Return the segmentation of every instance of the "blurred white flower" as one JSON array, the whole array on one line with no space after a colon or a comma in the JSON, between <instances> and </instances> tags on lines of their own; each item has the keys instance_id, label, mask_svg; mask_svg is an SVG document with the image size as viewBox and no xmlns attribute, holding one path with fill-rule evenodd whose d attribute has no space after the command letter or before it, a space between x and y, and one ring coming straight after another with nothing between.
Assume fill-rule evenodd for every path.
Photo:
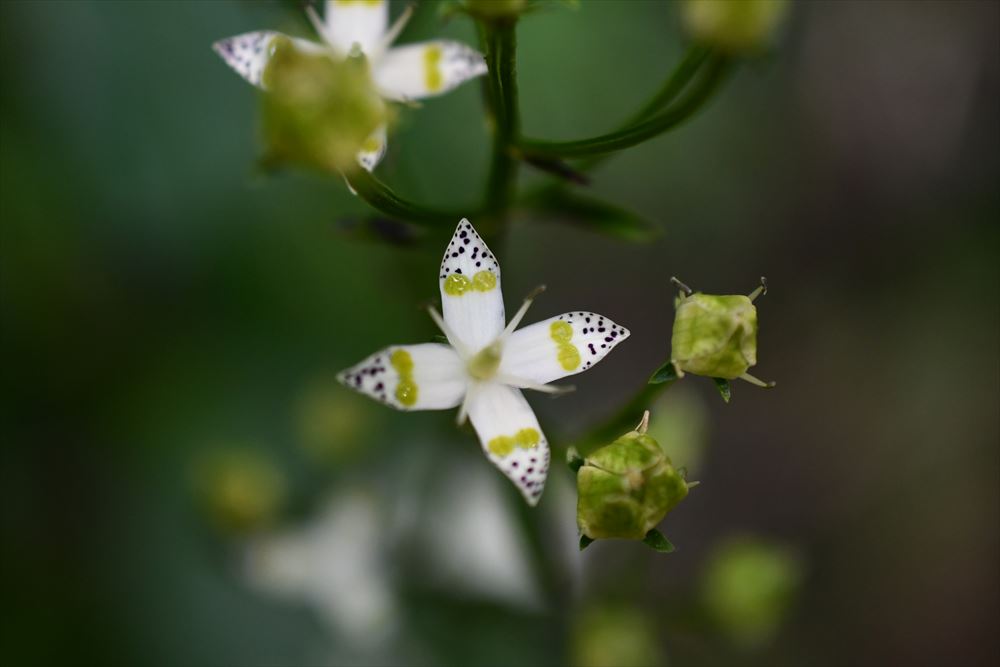
<instances>
[{"instance_id":1,"label":"blurred white flower","mask_svg":"<svg viewBox=\"0 0 1000 667\"><path fill-rule=\"evenodd\" d=\"M361 54L367 59L375 85L383 98L392 101L409 101L440 95L453 89L465 81L486 73L487 67L482 55L464 44L449 40L436 40L390 48L409 20L413 10L409 7L390 28L388 0L327 0L323 19L309 6L305 9L322 42L289 38L299 50L309 53L325 53L337 60ZM274 31L256 31L218 40L212 48L238 73L251 84L263 88L264 71L273 52L274 38L283 35ZM370 172L382 160L386 149L386 129L383 124L371 134L357 158L360 165Z\"/></svg>"},{"instance_id":2,"label":"blurred white flower","mask_svg":"<svg viewBox=\"0 0 1000 667\"><path fill-rule=\"evenodd\" d=\"M372 497L360 490L330 499L324 509L311 521L302 527L260 538L248 546L247 573L250 582L262 591L292 599L304 600L316 608L337 633L362 649L376 648L392 635L396 625L397 607L381 557L384 548L381 527L385 520Z\"/></svg>"},{"instance_id":3,"label":"blurred white flower","mask_svg":"<svg viewBox=\"0 0 1000 667\"><path fill-rule=\"evenodd\" d=\"M529 504L536 505L542 493L550 460L549 448L535 416L520 390L526 388L555 394L565 390L546 383L587 370L630 335L628 330L600 315L583 311L568 312L515 331L535 296L529 296L506 327L498 261L468 220L461 220L447 248L439 274L443 317L432 307L429 311L451 345L433 343L387 347L338 376L345 385L400 410L448 409L460 405L459 424L468 416L479 437L486 456L516 485Z\"/></svg>"}]
</instances>

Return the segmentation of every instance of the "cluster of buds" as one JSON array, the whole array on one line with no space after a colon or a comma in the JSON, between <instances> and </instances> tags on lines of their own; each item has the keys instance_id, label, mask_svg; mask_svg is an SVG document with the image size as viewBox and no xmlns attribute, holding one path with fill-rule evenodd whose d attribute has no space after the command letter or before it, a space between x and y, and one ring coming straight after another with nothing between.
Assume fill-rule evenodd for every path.
<instances>
[{"instance_id":1,"label":"cluster of buds","mask_svg":"<svg viewBox=\"0 0 1000 667\"><path fill-rule=\"evenodd\" d=\"M571 458L570 466L576 468L578 494L577 521L581 536L581 550L597 539L619 539L642 540L657 550L672 551L673 547L655 528L671 510L687 496L689 489L698 483L687 483L682 470L676 470L658 442L647 433L649 414L647 410L636 429L627 433L583 459Z\"/></svg>"}]
</instances>

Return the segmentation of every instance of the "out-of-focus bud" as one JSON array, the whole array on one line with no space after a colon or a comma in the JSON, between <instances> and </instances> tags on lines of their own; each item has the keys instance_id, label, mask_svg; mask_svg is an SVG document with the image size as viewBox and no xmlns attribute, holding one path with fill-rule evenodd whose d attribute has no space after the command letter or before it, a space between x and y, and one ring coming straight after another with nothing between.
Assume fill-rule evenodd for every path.
<instances>
[{"instance_id":1,"label":"out-of-focus bud","mask_svg":"<svg viewBox=\"0 0 1000 667\"><path fill-rule=\"evenodd\" d=\"M665 663L663 653L657 641L657 635L648 617L638 610L625 607L602 606L589 608L579 616L574 624L571 641L572 659L571 664L577 667L654 667Z\"/></svg>"},{"instance_id":2,"label":"out-of-focus bud","mask_svg":"<svg viewBox=\"0 0 1000 667\"><path fill-rule=\"evenodd\" d=\"M357 155L374 131L389 120L389 110L379 95L372 80L367 61L361 56L337 60L324 53L308 53L298 50L289 39L277 36L271 46L274 51L264 72L263 82L266 89L263 99L263 131L270 161L299 163L326 171L350 171L357 168Z\"/></svg>"},{"instance_id":3,"label":"out-of-focus bud","mask_svg":"<svg viewBox=\"0 0 1000 667\"><path fill-rule=\"evenodd\" d=\"M625 434L610 444L599 449L584 459L577 472L578 503L577 510L578 526L583 536L589 540L616 538L643 540L655 527L688 493L689 485L681 474L674 468L658 443L646 433L649 415L647 411L637 429Z\"/></svg>"},{"instance_id":4,"label":"out-of-focus bud","mask_svg":"<svg viewBox=\"0 0 1000 667\"><path fill-rule=\"evenodd\" d=\"M749 649L764 645L773 638L793 601L800 585L803 569L800 560L789 548L754 537L740 537L731 539L718 546L710 556L702 585L702 600L708 615L723 633L734 643Z\"/></svg>"},{"instance_id":5,"label":"out-of-focus bud","mask_svg":"<svg viewBox=\"0 0 1000 667\"><path fill-rule=\"evenodd\" d=\"M525 11L528 5L527 0L465 0L465 6L468 12L473 15L484 19L515 18Z\"/></svg>"},{"instance_id":6,"label":"out-of-focus bud","mask_svg":"<svg viewBox=\"0 0 1000 667\"><path fill-rule=\"evenodd\" d=\"M243 450L231 450L216 453L201 463L197 471L198 490L202 505L212 522L223 532L234 534L246 534L258 531L269 526L277 515L285 495L285 479L273 463L258 454Z\"/></svg>"},{"instance_id":7,"label":"out-of-focus bud","mask_svg":"<svg viewBox=\"0 0 1000 667\"><path fill-rule=\"evenodd\" d=\"M341 385L333 378L318 378L306 387L299 397L296 409L296 428L301 446L314 462L330 465L341 464L358 454L366 440L366 434L373 429L365 428L369 423L369 404L359 395L342 391Z\"/></svg>"},{"instance_id":8,"label":"out-of-focus bud","mask_svg":"<svg viewBox=\"0 0 1000 667\"><path fill-rule=\"evenodd\" d=\"M762 277L762 286L749 295L711 295L695 292L679 281L673 279L685 294L678 298L672 336L671 359L679 377L685 372L727 380L740 378L761 386L771 386L746 372L757 363L757 334L758 330L757 311L752 301L766 290L766 282Z\"/></svg>"},{"instance_id":9,"label":"out-of-focus bud","mask_svg":"<svg viewBox=\"0 0 1000 667\"><path fill-rule=\"evenodd\" d=\"M685 0L683 7L683 17L688 30L698 39L732 54L751 53L761 50L767 46L787 11L789 4L786 0Z\"/></svg>"}]
</instances>

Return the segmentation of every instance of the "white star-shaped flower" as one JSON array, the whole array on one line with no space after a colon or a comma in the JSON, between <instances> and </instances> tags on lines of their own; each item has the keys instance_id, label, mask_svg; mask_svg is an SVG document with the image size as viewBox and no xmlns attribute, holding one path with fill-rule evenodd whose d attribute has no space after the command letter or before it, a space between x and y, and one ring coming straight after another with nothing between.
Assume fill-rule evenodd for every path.
<instances>
[{"instance_id":1,"label":"white star-shaped flower","mask_svg":"<svg viewBox=\"0 0 1000 667\"><path fill-rule=\"evenodd\" d=\"M520 390L531 389L552 393L564 390L547 383L589 369L629 335L629 331L601 315L583 311L568 312L515 331L534 298L530 295L506 327L498 261L469 222L461 220L445 252L439 278L444 318L432 307L431 315L451 345L435 343L389 346L338 376L345 385L400 410L449 409L460 405L459 423L468 416L479 437L485 454L516 485L530 505L536 504L543 490L550 461L549 447L533 412Z\"/></svg>"},{"instance_id":2,"label":"white star-shaped flower","mask_svg":"<svg viewBox=\"0 0 1000 667\"><path fill-rule=\"evenodd\" d=\"M448 40L436 40L389 48L403 29L413 11L409 7L390 28L388 0L327 0L323 20L310 5L306 10L322 42L291 38L297 49L312 53L326 53L337 59L347 58L356 48L367 58L375 85L383 98L392 101L411 101L446 93L465 81L488 72L483 55L463 44ZM212 47L236 72L253 85L263 88L263 72L273 52L274 38L283 35L274 31L255 31L220 40ZM386 129L383 125L373 132L358 155L358 163L369 172L381 161L386 149Z\"/></svg>"}]
</instances>

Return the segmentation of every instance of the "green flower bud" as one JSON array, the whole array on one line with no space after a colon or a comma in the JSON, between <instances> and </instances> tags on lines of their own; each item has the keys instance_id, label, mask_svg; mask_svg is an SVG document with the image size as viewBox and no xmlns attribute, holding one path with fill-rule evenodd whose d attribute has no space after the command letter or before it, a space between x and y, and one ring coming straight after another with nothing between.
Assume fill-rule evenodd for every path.
<instances>
[{"instance_id":1,"label":"green flower bud","mask_svg":"<svg viewBox=\"0 0 1000 667\"><path fill-rule=\"evenodd\" d=\"M269 460L254 452L245 450L230 450L215 453L201 463L197 473L198 490L203 508L216 527L224 532L234 534L246 534L268 527L277 515L285 495L285 480L282 474Z\"/></svg>"},{"instance_id":2,"label":"green flower bud","mask_svg":"<svg viewBox=\"0 0 1000 667\"><path fill-rule=\"evenodd\" d=\"M702 585L702 600L708 616L731 641L747 648L753 648L765 644L774 637L793 602L800 585L803 573L802 563L796 554L787 547L753 537L739 537L728 540L715 549L709 558Z\"/></svg>"},{"instance_id":3,"label":"green flower bud","mask_svg":"<svg viewBox=\"0 0 1000 667\"><path fill-rule=\"evenodd\" d=\"M640 610L627 607L606 605L598 607L591 607L582 612L573 623L571 635L571 664L577 667L653 667L667 663L659 644L655 625L649 617Z\"/></svg>"},{"instance_id":4,"label":"green flower bud","mask_svg":"<svg viewBox=\"0 0 1000 667\"><path fill-rule=\"evenodd\" d=\"M646 433L648 418L648 411L637 429L624 435L585 458L577 473L578 502L577 521L581 533L590 540L615 538L642 540L688 493L689 485L681 474L674 468L658 443Z\"/></svg>"},{"instance_id":5,"label":"green flower bud","mask_svg":"<svg viewBox=\"0 0 1000 667\"><path fill-rule=\"evenodd\" d=\"M296 162L326 171L351 171L358 167L357 155L374 131L389 120L389 112L373 83L367 61L361 56L338 61L326 54L306 53L296 49L290 39L279 37L272 42L273 52L262 79L267 92L263 99L263 128L269 160Z\"/></svg>"},{"instance_id":6,"label":"green flower bud","mask_svg":"<svg viewBox=\"0 0 1000 667\"><path fill-rule=\"evenodd\" d=\"M758 51L766 46L786 13L789 3L785 0L687 0L683 7L683 17L688 29L695 37L724 51L735 54Z\"/></svg>"},{"instance_id":7,"label":"green flower bud","mask_svg":"<svg viewBox=\"0 0 1000 667\"><path fill-rule=\"evenodd\" d=\"M757 311L752 301L766 289L766 282L762 277L762 286L749 295L711 295L695 292L675 279L672 279L686 293L678 298L672 336L671 360L680 377L686 372L726 380L741 378L761 386L771 386L747 374L748 369L757 364L757 336L758 328Z\"/></svg>"}]
</instances>

